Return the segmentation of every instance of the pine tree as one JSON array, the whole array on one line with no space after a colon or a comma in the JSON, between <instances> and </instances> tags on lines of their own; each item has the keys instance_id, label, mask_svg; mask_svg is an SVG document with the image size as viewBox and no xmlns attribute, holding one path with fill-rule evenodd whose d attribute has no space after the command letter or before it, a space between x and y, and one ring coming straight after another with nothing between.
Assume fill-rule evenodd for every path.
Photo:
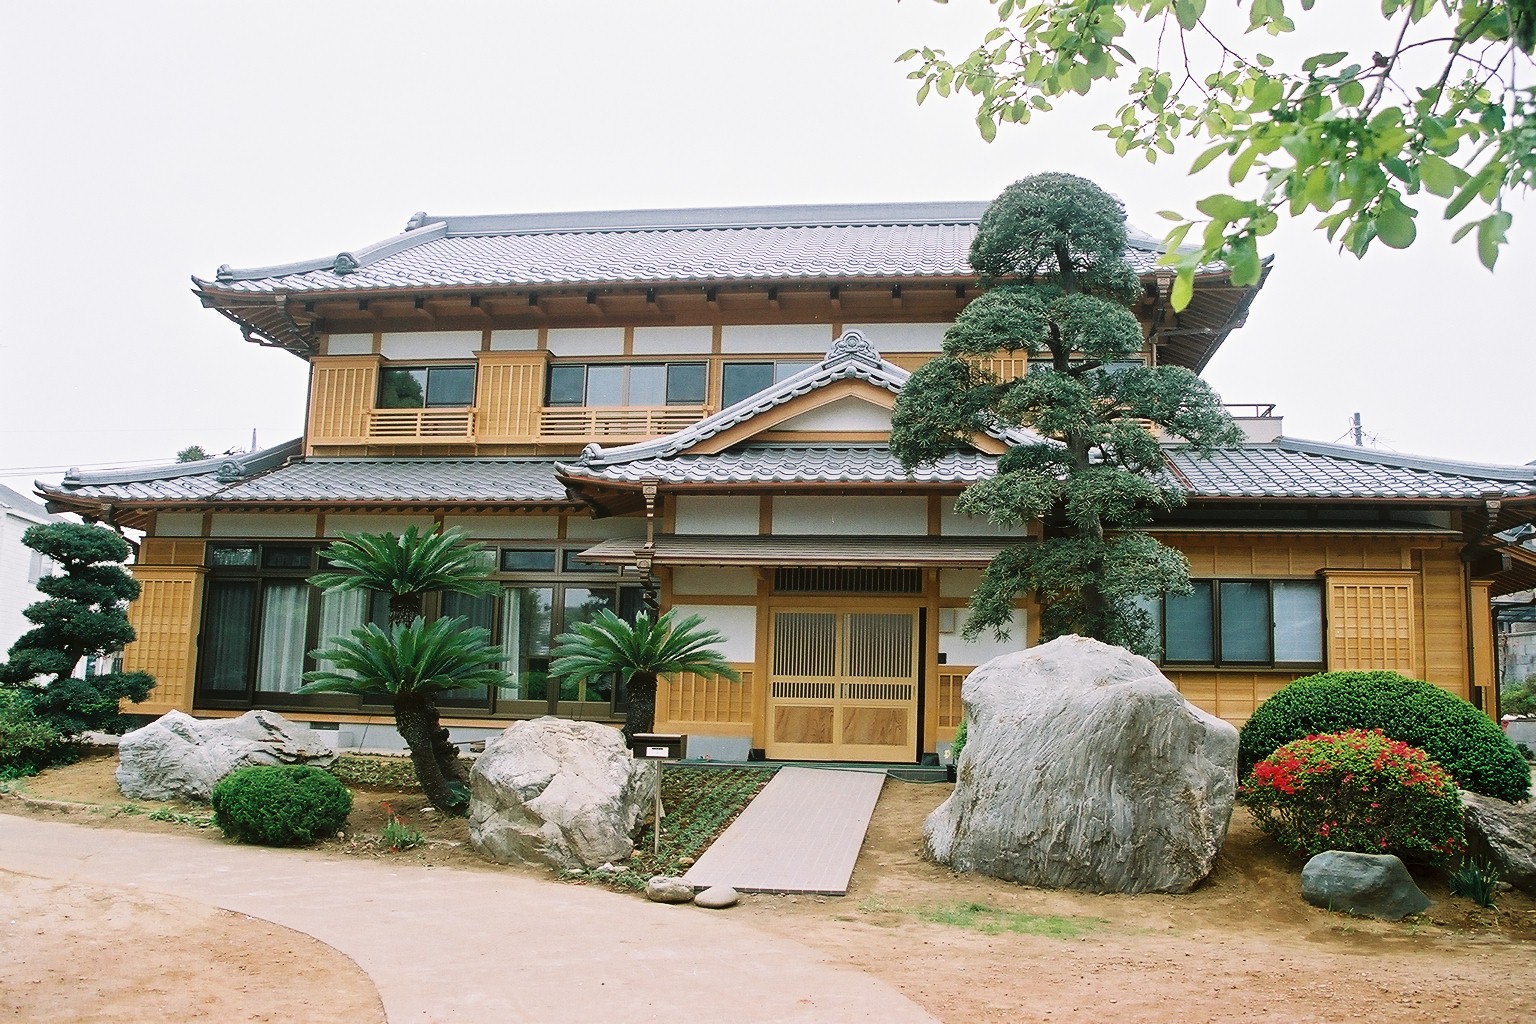
<instances>
[{"instance_id":1,"label":"pine tree","mask_svg":"<svg viewBox=\"0 0 1536 1024\"><path fill-rule=\"evenodd\" d=\"M42 577L35 586L47 599L30 605L22 614L35 625L11 646L6 664L0 666L0 684L26 701L35 715L68 739L90 730L121 733L132 723L120 710L121 701L144 701L155 683L145 672L114 672L77 678L72 675L83 657L103 657L119 651L136 637L125 612L127 603L139 595L139 585L121 565L131 551L121 536L104 526L56 523L32 526L23 534L22 543L59 564L63 572Z\"/></svg>"},{"instance_id":2,"label":"pine tree","mask_svg":"<svg viewBox=\"0 0 1536 1024\"><path fill-rule=\"evenodd\" d=\"M1242 440L1210 387L1183 367L1142 365L1142 327L1129 306L1141 296L1141 282L1126 258L1125 214L1120 202L1084 178L1051 172L1024 179L1007 188L982 216L969 258L986 291L964 309L944 337L943 354L915 371L896 404L891 448L909 468L953 451L989 427L1029 432L1000 457L995 477L969 486L955 508L1009 529L1043 519L1044 538L1005 550L990 563L970 601L967 637L989 629L1004 637L1017 595L1033 592L1040 605L1043 640L1075 632L1144 653L1156 652L1154 626L1140 599L1188 590L1188 563L1181 554L1139 531L1154 515L1182 504L1182 495L1167 473L1159 442L1143 424L1154 424L1201 453ZM1031 357L1031 373L1004 381L981 364L986 357L1023 352Z\"/></svg>"}]
</instances>

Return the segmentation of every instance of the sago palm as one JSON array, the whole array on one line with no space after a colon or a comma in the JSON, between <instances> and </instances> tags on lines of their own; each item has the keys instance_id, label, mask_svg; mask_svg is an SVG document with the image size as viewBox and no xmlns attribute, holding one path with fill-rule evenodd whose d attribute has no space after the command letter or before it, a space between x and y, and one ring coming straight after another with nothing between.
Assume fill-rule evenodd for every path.
<instances>
[{"instance_id":1,"label":"sago palm","mask_svg":"<svg viewBox=\"0 0 1536 1024\"><path fill-rule=\"evenodd\" d=\"M624 732L627 740L654 727L657 678L684 672L724 676L734 681L741 678L714 648L726 639L718 631L703 628L703 617L694 615L675 622L670 611L653 620L647 612L640 612L632 625L606 608L587 622L580 623L555 639L550 675L580 683L611 673L628 682L628 703Z\"/></svg>"},{"instance_id":2,"label":"sago palm","mask_svg":"<svg viewBox=\"0 0 1536 1024\"><path fill-rule=\"evenodd\" d=\"M312 576L308 582L324 590L375 590L389 595L389 617L392 625L408 623L422 612L422 598L428 592L445 590L474 595L493 594L497 585L488 579L490 570L485 561L485 547L469 540L462 530L455 527L439 533L424 533L412 525L402 535L346 533L320 553L335 569Z\"/></svg>"},{"instance_id":3,"label":"sago palm","mask_svg":"<svg viewBox=\"0 0 1536 1024\"><path fill-rule=\"evenodd\" d=\"M438 726L435 698L440 693L466 687L503 685L507 674L496 666L506 659L502 651L489 642L489 633L483 628L467 628L464 617L443 618L429 624L418 616L410 624L394 624L388 632L371 623L352 631L351 636L333 638L331 647L312 652L312 657L335 667L305 673L306 684L299 693L326 692L393 696L396 726L410 750L413 765L429 801L442 812L463 814L468 796L462 780L444 770L436 751Z\"/></svg>"}]
</instances>

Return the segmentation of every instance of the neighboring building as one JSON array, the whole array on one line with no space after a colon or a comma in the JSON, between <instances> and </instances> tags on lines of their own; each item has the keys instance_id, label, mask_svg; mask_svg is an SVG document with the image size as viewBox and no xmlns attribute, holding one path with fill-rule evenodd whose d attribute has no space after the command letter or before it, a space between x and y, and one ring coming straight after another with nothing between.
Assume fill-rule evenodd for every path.
<instances>
[{"instance_id":1,"label":"neighboring building","mask_svg":"<svg viewBox=\"0 0 1536 1024\"><path fill-rule=\"evenodd\" d=\"M32 526L65 521L62 517L51 514L39 503L8 487L0 485L0 661L4 661L7 652L15 641L34 625L23 616L24 608L43 599L35 585L38 579L57 571L52 560L21 543L24 532Z\"/></svg>"},{"instance_id":2,"label":"neighboring building","mask_svg":"<svg viewBox=\"0 0 1536 1024\"><path fill-rule=\"evenodd\" d=\"M498 727L512 718L551 714L618 720L624 696L607 685L563 691L546 679L550 637L604 607L631 614L648 600L703 616L726 635L725 653L743 680L685 677L662 685L657 728L691 734L693 753L765 752L767 757L911 761L948 743L960 719L959 686L973 665L1037 637L1036 609L1021 601L1011 643L962 639L965 604L983 566L1001 547L1029 540L953 513L956 494L992 471L1009 437L977 435L971 448L907 475L886 449L890 411L908 372L939 352L944 329L977 291L966 257L982 202L412 219L404 233L368 249L290 266L220 271L195 291L254 342L288 349L312 367L305 436L266 452L148 470L75 474L41 489L55 506L146 532L135 571L145 590L131 611L139 636L125 660L160 680L147 709L230 715L255 706L344 727L387 722L386 709L343 696L296 696L312 648L380 612L361 594L319 594L305 582L327 539L341 532L460 526L492 548L502 591L495 599L443 595L432 614L464 614L490 629L509 657L507 686L445 702L461 726ZM1494 679L1489 593L1510 586L1495 535L1536 515L1536 469L1456 464L1284 438L1269 408L1242 419L1251 443L1203 460L1170 445L1169 470L1190 501L1153 530L1190 557L1196 590L1164 603L1165 669L1194 703L1236 723L1292 677L1327 668L1385 668L1428 679L1488 707ZM1200 370L1244 316L1258 288L1235 286L1218 266L1200 274L1190 307L1173 314L1155 240L1134 235L1129 254L1144 278L1145 359ZM1023 356L988 361L1006 379L1029 371Z\"/></svg>"}]
</instances>

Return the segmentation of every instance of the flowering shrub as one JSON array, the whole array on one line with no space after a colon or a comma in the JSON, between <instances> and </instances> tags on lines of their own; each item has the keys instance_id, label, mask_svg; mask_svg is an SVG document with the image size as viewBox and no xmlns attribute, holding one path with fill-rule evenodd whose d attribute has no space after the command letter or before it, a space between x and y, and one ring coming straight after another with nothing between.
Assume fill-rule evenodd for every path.
<instances>
[{"instance_id":1,"label":"flowering shrub","mask_svg":"<svg viewBox=\"0 0 1536 1024\"><path fill-rule=\"evenodd\" d=\"M1239 800L1252 811L1260 828L1289 850L1309 856L1327 850L1394 854L1404 859L1443 865L1457 857L1465 848L1462 804L1450 774L1421 749L1391 738L1378 729L1314 735L1287 744L1256 764L1239 790Z\"/></svg>"}]
</instances>

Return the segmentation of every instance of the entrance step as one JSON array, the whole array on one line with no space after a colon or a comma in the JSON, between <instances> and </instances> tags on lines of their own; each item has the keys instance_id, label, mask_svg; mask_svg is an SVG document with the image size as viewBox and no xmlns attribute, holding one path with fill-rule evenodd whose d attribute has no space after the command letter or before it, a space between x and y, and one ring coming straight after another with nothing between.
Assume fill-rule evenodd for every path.
<instances>
[{"instance_id":1,"label":"entrance step","mask_svg":"<svg viewBox=\"0 0 1536 1024\"><path fill-rule=\"evenodd\" d=\"M698 888L724 884L743 892L846 895L853 868L884 781L884 772L784 767L688 871L683 879Z\"/></svg>"}]
</instances>

